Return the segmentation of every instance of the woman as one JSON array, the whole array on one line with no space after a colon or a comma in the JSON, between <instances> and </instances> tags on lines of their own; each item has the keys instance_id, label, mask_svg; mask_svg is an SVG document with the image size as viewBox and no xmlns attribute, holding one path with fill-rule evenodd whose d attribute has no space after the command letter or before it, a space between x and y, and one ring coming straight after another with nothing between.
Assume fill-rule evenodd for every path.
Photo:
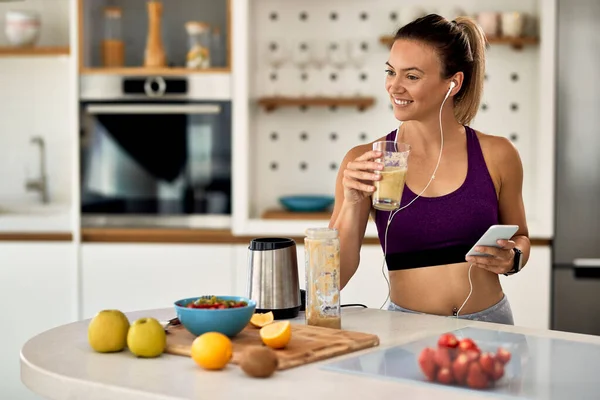
<instances>
[{"instance_id":1,"label":"woman","mask_svg":"<svg viewBox=\"0 0 600 400\"><path fill-rule=\"evenodd\" d=\"M528 261L530 246L522 196L523 171L519 153L507 139L474 131L468 125L476 115L482 95L485 63L485 37L481 29L470 19L463 17L449 21L437 15L429 15L414 21L398 30L386 64L386 88L396 117L401 123L398 129L379 139L408 143L411 147L406 182L399 212L395 213L388 227L386 261L389 273L390 295L389 310L424 313L510 324L514 324L510 305L499 282L499 274L512 274ZM374 161L382 154L372 151L372 143L355 147L346 154L336 181L336 199L330 225L339 231L341 246L341 286L345 286L358 268L361 246L370 214L376 222L382 248L390 213L372 209L371 201L381 164ZM500 248L486 247L479 249L492 257L465 257L466 253L492 224L519 225L519 231L509 240L499 242ZM432 175L440 157L441 127L443 127L443 151L433 180ZM422 195L408 206L416 194Z\"/></svg>"}]
</instances>

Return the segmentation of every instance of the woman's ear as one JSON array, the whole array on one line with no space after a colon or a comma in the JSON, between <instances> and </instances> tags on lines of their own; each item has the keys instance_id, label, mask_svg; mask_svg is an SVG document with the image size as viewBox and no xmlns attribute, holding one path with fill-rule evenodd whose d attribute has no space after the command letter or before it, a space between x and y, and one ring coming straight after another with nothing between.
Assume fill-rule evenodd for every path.
<instances>
[{"instance_id":1,"label":"woman's ear","mask_svg":"<svg viewBox=\"0 0 600 400\"><path fill-rule=\"evenodd\" d=\"M461 88L464 81L464 73L462 72L458 72L452 76L450 80L450 82L454 82L454 86L450 92L450 96L454 96L459 93Z\"/></svg>"}]
</instances>

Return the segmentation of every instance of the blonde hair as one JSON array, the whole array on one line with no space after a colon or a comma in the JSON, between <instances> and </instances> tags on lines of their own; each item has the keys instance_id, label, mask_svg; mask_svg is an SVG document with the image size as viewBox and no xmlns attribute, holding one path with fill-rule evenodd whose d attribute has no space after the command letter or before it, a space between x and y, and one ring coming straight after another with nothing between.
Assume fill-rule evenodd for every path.
<instances>
[{"instance_id":1,"label":"blonde hair","mask_svg":"<svg viewBox=\"0 0 600 400\"><path fill-rule=\"evenodd\" d=\"M460 91L454 96L454 111L457 121L466 126L475 118L482 98L485 72L485 50L487 43L484 32L474 20L468 17L458 17L453 22L435 14L431 14L415 20L399 29L395 35L395 39L410 39L425 42L435 48L442 64L442 77L446 79L451 77L458 72L462 72L464 77Z\"/></svg>"},{"instance_id":2,"label":"blonde hair","mask_svg":"<svg viewBox=\"0 0 600 400\"><path fill-rule=\"evenodd\" d=\"M459 17L454 21L462 31L466 37L466 44L471 54L471 61L472 65L469 82L463 82L463 86L455 98L455 116L459 123L466 125L470 123L475 117L479 108L483 92L485 73L485 60L486 38L482 28L469 17Z\"/></svg>"}]
</instances>

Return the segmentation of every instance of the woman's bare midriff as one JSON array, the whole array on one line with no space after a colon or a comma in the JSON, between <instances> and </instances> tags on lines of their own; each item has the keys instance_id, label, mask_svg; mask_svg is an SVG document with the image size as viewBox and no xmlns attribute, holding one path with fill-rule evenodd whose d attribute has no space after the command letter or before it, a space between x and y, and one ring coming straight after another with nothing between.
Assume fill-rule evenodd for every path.
<instances>
[{"instance_id":1,"label":"woman's bare midriff","mask_svg":"<svg viewBox=\"0 0 600 400\"><path fill-rule=\"evenodd\" d=\"M467 297L470 289L468 277L469 264L465 263L394 271L390 271L390 281L391 289L390 298L392 302L401 307L415 311L438 315L453 315L453 311L459 309ZM484 310L498 303L503 297L503 291L497 274L473 266L471 273L471 278L473 285L473 291L470 298L461 311L461 315L470 314Z\"/></svg>"}]
</instances>

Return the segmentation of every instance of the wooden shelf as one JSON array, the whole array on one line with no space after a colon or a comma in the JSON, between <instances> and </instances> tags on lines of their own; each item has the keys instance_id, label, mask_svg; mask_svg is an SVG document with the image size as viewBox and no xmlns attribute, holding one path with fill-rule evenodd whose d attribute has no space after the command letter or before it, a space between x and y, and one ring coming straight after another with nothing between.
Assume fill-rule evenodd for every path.
<instances>
[{"instance_id":1,"label":"wooden shelf","mask_svg":"<svg viewBox=\"0 0 600 400\"><path fill-rule=\"evenodd\" d=\"M190 69L181 67L173 68L157 68L135 67L111 68L94 67L94 68L85 67L80 70L81 75L103 74L114 75L120 75L129 76L142 75L146 76L151 75L169 76L180 75L198 74L221 73L225 74L230 73L230 68L224 68L196 69Z\"/></svg>"},{"instance_id":2,"label":"wooden shelf","mask_svg":"<svg viewBox=\"0 0 600 400\"><path fill-rule=\"evenodd\" d=\"M37 57L42 56L46 57L53 56L62 56L70 54L70 48L67 46L41 46L39 47L0 47L0 57L30 57L34 56Z\"/></svg>"},{"instance_id":3,"label":"wooden shelf","mask_svg":"<svg viewBox=\"0 0 600 400\"><path fill-rule=\"evenodd\" d=\"M278 108L283 107L355 107L362 111L371 106L375 103L375 99L371 97L277 97L263 97L258 100L259 105L265 108L266 111L272 111Z\"/></svg>"},{"instance_id":4,"label":"wooden shelf","mask_svg":"<svg viewBox=\"0 0 600 400\"><path fill-rule=\"evenodd\" d=\"M508 45L516 49L521 49L527 45L537 45L539 42L539 38L532 36L527 36L525 37L487 37L488 44ZM380 43L389 46L393 43L394 37L392 36L380 36Z\"/></svg>"},{"instance_id":5,"label":"wooden shelf","mask_svg":"<svg viewBox=\"0 0 600 400\"><path fill-rule=\"evenodd\" d=\"M266 211L262 215L262 219L277 220L329 220L331 216L331 211L317 212L293 212L282 209L271 209Z\"/></svg>"}]
</instances>

